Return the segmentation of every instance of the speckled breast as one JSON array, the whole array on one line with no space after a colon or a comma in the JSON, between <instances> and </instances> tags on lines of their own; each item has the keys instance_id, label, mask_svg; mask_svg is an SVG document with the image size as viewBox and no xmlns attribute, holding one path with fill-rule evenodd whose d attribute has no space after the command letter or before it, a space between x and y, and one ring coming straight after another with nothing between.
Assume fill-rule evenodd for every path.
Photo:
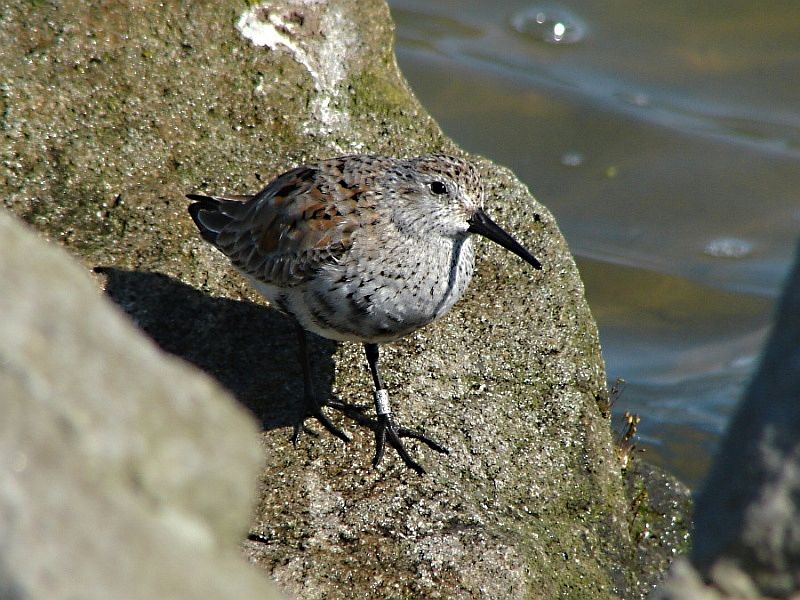
<instances>
[{"instance_id":1,"label":"speckled breast","mask_svg":"<svg viewBox=\"0 0 800 600\"><path fill-rule=\"evenodd\" d=\"M359 261L357 256L349 261L323 267L312 280L295 288L280 290L280 297L274 299L280 307L291 314L307 329L329 339L376 343L390 341L404 336L444 315L463 294L472 276L474 260L471 238L454 241L449 240L431 244L425 249L411 247L399 248L383 257Z\"/></svg>"}]
</instances>

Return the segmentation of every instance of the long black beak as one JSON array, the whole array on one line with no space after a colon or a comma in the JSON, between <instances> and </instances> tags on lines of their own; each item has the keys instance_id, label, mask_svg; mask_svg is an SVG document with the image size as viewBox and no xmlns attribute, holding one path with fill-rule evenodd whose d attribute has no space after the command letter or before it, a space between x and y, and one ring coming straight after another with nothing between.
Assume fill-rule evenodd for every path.
<instances>
[{"instance_id":1,"label":"long black beak","mask_svg":"<svg viewBox=\"0 0 800 600\"><path fill-rule=\"evenodd\" d=\"M490 219L482 209L478 209L468 221L470 225L468 229L469 232L481 235L497 243L520 257L536 269L541 269L541 263L535 258L520 244L509 234L505 231L496 223Z\"/></svg>"}]
</instances>

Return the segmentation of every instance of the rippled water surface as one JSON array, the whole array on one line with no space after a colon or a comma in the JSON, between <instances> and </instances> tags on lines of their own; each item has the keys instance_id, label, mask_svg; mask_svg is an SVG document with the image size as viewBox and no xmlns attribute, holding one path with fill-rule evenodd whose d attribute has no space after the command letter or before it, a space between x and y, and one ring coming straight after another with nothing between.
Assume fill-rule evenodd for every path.
<instances>
[{"instance_id":1,"label":"rippled water surface","mask_svg":"<svg viewBox=\"0 0 800 600\"><path fill-rule=\"evenodd\" d=\"M800 232L800 3L727 1L651 3L548 2L439 0L389 0L397 26L397 50L401 67L418 95L445 130L464 147L512 167L534 194L555 213L579 264L592 310L598 320L609 377L629 382L613 408L618 415L628 409L642 416L639 445L653 462L665 466L693 486L701 482L717 442L755 366L771 321L771 314Z\"/></svg>"}]
</instances>

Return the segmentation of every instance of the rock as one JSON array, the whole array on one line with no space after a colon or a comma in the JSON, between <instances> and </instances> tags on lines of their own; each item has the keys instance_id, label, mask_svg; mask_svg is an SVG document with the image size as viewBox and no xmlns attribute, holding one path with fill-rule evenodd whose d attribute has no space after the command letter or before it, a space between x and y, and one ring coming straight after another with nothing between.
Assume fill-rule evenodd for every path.
<instances>
[{"instance_id":1,"label":"rock","mask_svg":"<svg viewBox=\"0 0 800 600\"><path fill-rule=\"evenodd\" d=\"M154 347L120 312L98 293L90 278L62 250L48 246L6 213L0 210L0 375L0 597L6 598L212 598L275 598L264 578L237 556L236 545L246 529L251 507L253 481L262 459L251 420L217 384Z\"/></svg>"},{"instance_id":2,"label":"rock","mask_svg":"<svg viewBox=\"0 0 800 600\"><path fill-rule=\"evenodd\" d=\"M431 474L420 479L390 454L378 470L372 470L373 434L333 416L355 439L347 446L323 432L304 437L296 449L288 440L302 391L293 327L232 272L226 260L200 239L186 212L186 191L253 193L280 172L306 160L360 151L410 157L435 150L464 154L445 137L410 92L394 61L390 13L382 0L278 1L245 7L218 3L135 3L67 2L35 8L19 0L6 7L0 32L2 169L0 189L7 206L101 272L105 289L161 347L211 373L261 420L267 462L246 554L290 592L302 598L333 597L614 597L634 584L636 564L628 527L628 505L610 435L604 370L597 335L575 264L552 216L508 170L473 156L489 181L487 212L519 237L545 265L536 273L504 250L479 243L478 274L466 298L443 321L383 350L382 364L399 420L448 442L450 457L409 445ZM317 392L371 405L370 383L359 346L313 342Z\"/></svg>"},{"instance_id":3,"label":"rock","mask_svg":"<svg viewBox=\"0 0 800 600\"><path fill-rule=\"evenodd\" d=\"M632 458L628 466L626 480L629 485L628 495L631 500L632 515L630 519L632 535L636 544L639 584L635 587L644 597L662 581L665 573L677 555L683 555L690 549L689 520L692 510L691 491L672 475L644 462L638 457Z\"/></svg>"},{"instance_id":4,"label":"rock","mask_svg":"<svg viewBox=\"0 0 800 600\"><path fill-rule=\"evenodd\" d=\"M654 597L666 599L737 598L797 598L800 591L800 344L800 244L794 268L786 281L773 331L767 343L760 366L722 442L716 459L696 506L693 549L690 562L684 561L672 571L666 583Z\"/></svg>"}]
</instances>

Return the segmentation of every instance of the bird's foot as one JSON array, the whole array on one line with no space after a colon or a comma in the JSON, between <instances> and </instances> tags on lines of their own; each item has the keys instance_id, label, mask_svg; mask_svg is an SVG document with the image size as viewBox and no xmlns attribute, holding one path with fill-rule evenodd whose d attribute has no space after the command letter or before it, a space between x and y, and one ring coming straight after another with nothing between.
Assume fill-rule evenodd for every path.
<instances>
[{"instance_id":1,"label":"bird's foot","mask_svg":"<svg viewBox=\"0 0 800 600\"><path fill-rule=\"evenodd\" d=\"M307 397L305 402L304 413L294 425L293 434L291 439L294 445L297 445L302 431L303 431L305 420L310 417L316 418L329 432L346 443L351 441L349 436L344 432L333 424L331 420L324 414L322 407L328 405L328 403L320 404L314 397Z\"/></svg>"},{"instance_id":2,"label":"bird's foot","mask_svg":"<svg viewBox=\"0 0 800 600\"><path fill-rule=\"evenodd\" d=\"M407 467L421 475L426 473L425 469L410 456L403 443L401 438L408 438L415 439L424 443L434 450L444 454L450 454L448 449L421 432L398 426L391 414L379 415L376 421L365 416L360 408L349 405L344 405L343 412L360 424L374 430L376 442L376 452L372 462L373 467L377 467L385 453L386 442L395 449Z\"/></svg>"},{"instance_id":3,"label":"bird's foot","mask_svg":"<svg viewBox=\"0 0 800 600\"><path fill-rule=\"evenodd\" d=\"M437 452L449 454L449 450L437 442L420 432L397 426L391 414L378 415L375 431L376 443L376 452L373 462L373 467L377 467L383 457L386 441L394 448L407 466L420 475L426 474L425 469L418 463L412 459L401 440L404 437L418 440L424 443Z\"/></svg>"}]
</instances>

